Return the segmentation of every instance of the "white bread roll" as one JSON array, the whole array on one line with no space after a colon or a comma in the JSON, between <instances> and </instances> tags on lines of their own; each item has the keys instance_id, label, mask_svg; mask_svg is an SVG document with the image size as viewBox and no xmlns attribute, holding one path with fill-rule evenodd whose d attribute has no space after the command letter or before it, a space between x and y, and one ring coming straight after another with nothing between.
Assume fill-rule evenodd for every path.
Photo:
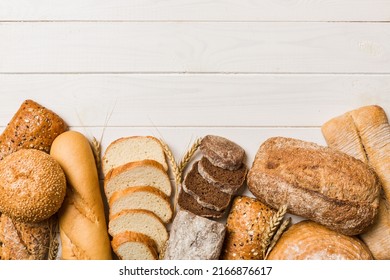
<instances>
[{"instance_id":1,"label":"white bread roll","mask_svg":"<svg viewBox=\"0 0 390 280\"><path fill-rule=\"evenodd\" d=\"M110 242L108 235L103 203L99 183L98 174L93 154L89 142L81 133L73 131L68 131L58 136L53 143L51 149L50 154L58 161L65 173L68 185L67 195L59 214L59 222L62 247L62 259L82 259L89 260L110 259L112 258Z\"/></svg>"}]
</instances>

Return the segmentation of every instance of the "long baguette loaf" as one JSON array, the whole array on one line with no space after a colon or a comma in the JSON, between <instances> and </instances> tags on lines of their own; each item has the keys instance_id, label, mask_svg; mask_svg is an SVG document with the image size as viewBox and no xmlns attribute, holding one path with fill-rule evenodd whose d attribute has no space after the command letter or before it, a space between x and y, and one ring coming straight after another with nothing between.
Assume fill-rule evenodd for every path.
<instances>
[{"instance_id":1,"label":"long baguette loaf","mask_svg":"<svg viewBox=\"0 0 390 280\"><path fill-rule=\"evenodd\" d=\"M383 188L383 195L380 200L380 204L378 217L373 226L365 233L361 235L362 240L367 244L375 259L390 259L390 207L389 203L390 199L390 126L387 119L386 114L382 108L378 106L365 106L331 119L322 126L322 132L329 146L337 149L351 155L372 166L378 176Z\"/></svg>"},{"instance_id":2,"label":"long baguette loaf","mask_svg":"<svg viewBox=\"0 0 390 280\"><path fill-rule=\"evenodd\" d=\"M289 138L275 137L264 142L257 153L252 167L248 175L248 182L249 190L262 202L276 209L286 204L289 212L310 219L346 235L354 235L362 233L373 223L378 210L380 185L374 172L364 163L344 153L312 143Z\"/></svg>"},{"instance_id":3,"label":"long baguette loaf","mask_svg":"<svg viewBox=\"0 0 390 280\"><path fill-rule=\"evenodd\" d=\"M67 192L67 196L59 214L59 222L62 247L62 259L87 259L91 260L106 259L112 259L110 242L108 235L103 203L99 183L97 170L92 150L88 141L82 134L74 131L68 131L57 137L53 143L50 153L59 163L63 169L67 178L68 187Z\"/></svg>"}]
</instances>

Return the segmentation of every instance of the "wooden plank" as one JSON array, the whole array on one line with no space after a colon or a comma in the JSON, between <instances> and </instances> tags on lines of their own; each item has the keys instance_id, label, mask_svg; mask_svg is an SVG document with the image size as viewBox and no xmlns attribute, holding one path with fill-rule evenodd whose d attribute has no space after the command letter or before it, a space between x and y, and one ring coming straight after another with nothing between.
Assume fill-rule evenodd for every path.
<instances>
[{"instance_id":1,"label":"wooden plank","mask_svg":"<svg viewBox=\"0 0 390 280\"><path fill-rule=\"evenodd\" d=\"M170 127L201 126L224 127L295 126L320 126L330 118L363 105L376 104L382 106L390 115L390 75L244 75L240 74L222 75L203 74L199 75L180 74L107 75L37 75L10 75L2 74L0 78L0 125L5 127L24 99L31 98L58 113L72 126L95 126L160 127L165 126Z\"/></svg>"},{"instance_id":2,"label":"wooden plank","mask_svg":"<svg viewBox=\"0 0 390 280\"><path fill-rule=\"evenodd\" d=\"M128 22L72 22L40 23L1 23L0 28L0 73L178 73L356 73L390 73L390 23L261 23L255 22L215 23L143 22L132 23Z\"/></svg>"},{"instance_id":3,"label":"wooden plank","mask_svg":"<svg viewBox=\"0 0 390 280\"><path fill-rule=\"evenodd\" d=\"M296 0L292 1L278 0L245 0L235 1L231 0L217 1L188 0L184 1L180 0L145 0L141 1L131 0L69 0L65 1L59 0L11 0L0 0L0 21L11 21L70 20L97 21L101 20L110 21L114 20L121 21L390 21L390 2L386 0L354 0L332 1L319 0L313 1Z\"/></svg>"}]
</instances>

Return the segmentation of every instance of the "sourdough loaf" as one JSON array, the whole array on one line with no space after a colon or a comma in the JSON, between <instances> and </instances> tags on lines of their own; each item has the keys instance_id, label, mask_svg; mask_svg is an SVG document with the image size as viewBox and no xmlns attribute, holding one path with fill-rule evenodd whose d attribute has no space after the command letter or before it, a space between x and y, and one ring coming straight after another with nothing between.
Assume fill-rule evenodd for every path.
<instances>
[{"instance_id":1,"label":"sourdough loaf","mask_svg":"<svg viewBox=\"0 0 390 280\"><path fill-rule=\"evenodd\" d=\"M166 228L162 221L153 213L147 210L141 209L131 209L127 210L124 210L114 216L110 217L108 229L111 236L114 237L117 235L127 231L130 231L146 235L150 238L156 242L157 248L158 253L160 253L165 244L168 239L168 233Z\"/></svg>"},{"instance_id":2,"label":"sourdough loaf","mask_svg":"<svg viewBox=\"0 0 390 280\"><path fill-rule=\"evenodd\" d=\"M383 188L383 194L380 199L379 213L374 225L371 226L367 232L361 235L362 240L367 244L373 255L377 259L390 259L390 208L389 204L390 198L390 126L388 122L386 114L381 107L373 105L359 108L332 119L325 123L322 127L322 132L329 146L346 153L370 165L376 172Z\"/></svg>"},{"instance_id":3,"label":"sourdough loaf","mask_svg":"<svg viewBox=\"0 0 390 280\"><path fill-rule=\"evenodd\" d=\"M380 185L374 172L364 163L348 155L327 147L323 147L313 143L289 138L275 137L264 142L257 153L252 167L247 178L249 189L258 199L273 208L278 209L283 205L287 205L288 211L293 214L307 218L347 235L354 235L364 232L373 223L378 210Z\"/></svg>"},{"instance_id":4,"label":"sourdough loaf","mask_svg":"<svg viewBox=\"0 0 390 280\"><path fill-rule=\"evenodd\" d=\"M115 215L123 210L130 209L143 209L148 210L152 212L158 216L164 223L169 223L171 220L173 215L173 211L168 197L162 192L155 187L146 186L144 187L132 187L119 191L115 192L112 196L109 202L110 217Z\"/></svg>"},{"instance_id":5,"label":"sourdough loaf","mask_svg":"<svg viewBox=\"0 0 390 280\"><path fill-rule=\"evenodd\" d=\"M351 236L347 236L336 232L314 222L310 221L302 221L291 226L288 230L284 232L279 240L268 256L267 260L371 260L372 256L368 248L358 238Z\"/></svg>"},{"instance_id":6,"label":"sourdough loaf","mask_svg":"<svg viewBox=\"0 0 390 280\"><path fill-rule=\"evenodd\" d=\"M224 169L235 170L239 169L245 158L245 153L244 149L235 143L225 138L220 136L210 135L206 135L202 140L200 145L200 149L203 155L214 165Z\"/></svg>"},{"instance_id":7,"label":"sourdough loaf","mask_svg":"<svg viewBox=\"0 0 390 280\"><path fill-rule=\"evenodd\" d=\"M180 210L176 215L173 222L167 247L164 254L164 259L169 260L215 260L219 258L226 230L224 225L218 222L205 218L196 215L187 211Z\"/></svg>"},{"instance_id":8,"label":"sourdough loaf","mask_svg":"<svg viewBox=\"0 0 390 280\"><path fill-rule=\"evenodd\" d=\"M223 192L233 195L242 187L245 181L246 176L247 172L247 168L245 164L242 164L240 168L236 170L230 170L221 168L213 165L206 157L202 157L198 164L198 172L204 179L218 188Z\"/></svg>"},{"instance_id":9,"label":"sourdough loaf","mask_svg":"<svg viewBox=\"0 0 390 280\"><path fill-rule=\"evenodd\" d=\"M231 209L226 222L226 234L222 251L221 259L230 260L260 260L264 259L263 253L261 249L264 241L264 231L269 225L271 217L275 214L275 210L272 209L254 198L245 196L238 196L234 198Z\"/></svg>"},{"instance_id":10,"label":"sourdough loaf","mask_svg":"<svg viewBox=\"0 0 390 280\"><path fill-rule=\"evenodd\" d=\"M50 147L55 138L60 134L68 129L66 124L57 114L46 108L31 100L25 100L0 136L0 160L12 153L21 149L37 149L49 153Z\"/></svg>"},{"instance_id":11,"label":"sourdough loaf","mask_svg":"<svg viewBox=\"0 0 390 280\"><path fill-rule=\"evenodd\" d=\"M159 140L154 137L150 136L132 136L130 137L125 137L118 139L110 144L107 148L104 155L102 159L102 164L103 172L105 175L113 168L115 168L127 163L132 162L144 160L154 160L160 163L163 167L166 172L168 170L168 166L165 158L165 154L163 149Z\"/></svg>"},{"instance_id":12,"label":"sourdough loaf","mask_svg":"<svg viewBox=\"0 0 390 280\"><path fill-rule=\"evenodd\" d=\"M144 160L140 161L127 163L109 171L105 178L104 184L104 188L106 196L109 202L114 192L137 186L151 186L157 188L169 197L172 191L170 180L166 172L161 164L153 160Z\"/></svg>"},{"instance_id":13,"label":"sourdough loaf","mask_svg":"<svg viewBox=\"0 0 390 280\"><path fill-rule=\"evenodd\" d=\"M63 171L57 161L47 154L41 151L33 149L23 149L15 152L0 161L0 211L16 221L27 223L39 222L47 219L57 212L61 206L65 196L66 190L66 179Z\"/></svg>"},{"instance_id":14,"label":"sourdough loaf","mask_svg":"<svg viewBox=\"0 0 390 280\"><path fill-rule=\"evenodd\" d=\"M125 231L125 232L115 235L111 242L113 250L118 257L122 260L157 260L158 256L156 243L150 238L146 235L139 233L129 231Z\"/></svg>"}]
</instances>

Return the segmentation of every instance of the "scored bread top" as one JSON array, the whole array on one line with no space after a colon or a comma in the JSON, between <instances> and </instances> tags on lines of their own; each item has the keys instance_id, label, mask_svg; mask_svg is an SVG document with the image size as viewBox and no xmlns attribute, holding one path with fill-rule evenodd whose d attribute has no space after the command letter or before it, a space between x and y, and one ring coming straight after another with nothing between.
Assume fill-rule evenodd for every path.
<instances>
[{"instance_id":1,"label":"scored bread top","mask_svg":"<svg viewBox=\"0 0 390 280\"><path fill-rule=\"evenodd\" d=\"M153 160L141 160L143 161L132 162L125 164L110 170L106 176L104 182L104 189L107 199L110 200L113 193L130 187L149 186L155 187L169 197L171 195L172 189L170 179L161 164Z\"/></svg>"},{"instance_id":2,"label":"scored bread top","mask_svg":"<svg viewBox=\"0 0 390 280\"><path fill-rule=\"evenodd\" d=\"M164 223L169 223L173 215L173 211L169 199L163 192L159 190L155 187L147 186L143 186L139 187L132 187L122 190L115 192L109 200L109 204L110 216L114 215L125 209L143 209L148 210L152 212L158 216Z\"/></svg>"},{"instance_id":3,"label":"scored bread top","mask_svg":"<svg viewBox=\"0 0 390 280\"><path fill-rule=\"evenodd\" d=\"M106 175L111 169L122 165L126 163L139 161L144 160L154 160L160 163L163 167L166 172L168 170L168 166L165 158L165 154L162 146L160 141L156 138L151 136L131 136L117 139L108 146L102 159L102 163L103 173Z\"/></svg>"}]
</instances>

